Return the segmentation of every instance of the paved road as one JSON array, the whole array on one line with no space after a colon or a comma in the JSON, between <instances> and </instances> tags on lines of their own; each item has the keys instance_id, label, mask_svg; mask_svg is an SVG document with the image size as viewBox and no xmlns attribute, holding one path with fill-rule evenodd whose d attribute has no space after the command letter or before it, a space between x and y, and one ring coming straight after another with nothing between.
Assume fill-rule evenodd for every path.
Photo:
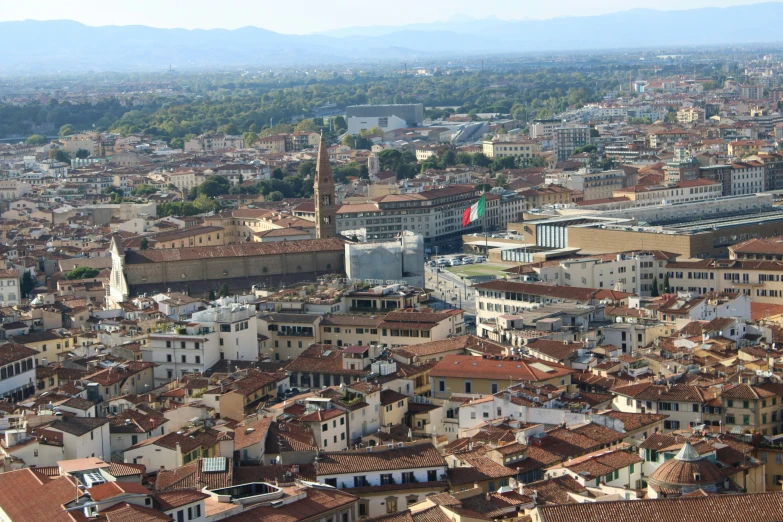
<instances>
[{"instance_id":1,"label":"paved road","mask_svg":"<svg viewBox=\"0 0 783 522\"><path fill-rule=\"evenodd\" d=\"M432 296L443 303L447 303L461 308L470 314L475 314L475 294L474 290L457 276L445 270L437 273L435 268L426 266L426 287L434 289Z\"/></svg>"}]
</instances>

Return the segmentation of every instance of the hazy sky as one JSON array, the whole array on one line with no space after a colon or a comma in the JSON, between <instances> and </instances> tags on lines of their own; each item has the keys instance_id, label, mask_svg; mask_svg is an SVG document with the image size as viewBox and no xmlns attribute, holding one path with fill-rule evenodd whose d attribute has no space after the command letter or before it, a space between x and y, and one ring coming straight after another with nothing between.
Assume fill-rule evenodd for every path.
<instances>
[{"instance_id":1,"label":"hazy sky","mask_svg":"<svg viewBox=\"0 0 783 522\"><path fill-rule=\"evenodd\" d=\"M408 23L442 21L458 13L480 18L494 15L501 19L546 18L598 14L630 9L636 7L653 7L660 10L724 6L758 3L758 0L660 0L653 2L638 0L602 0L595 2L580 0L481 0L393 0L386 2L359 0L297 0L291 1L263 0L0 0L0 21L32 19L71 19L90 25L125 25L140 24L159 27L204 28L235 28L250 25L285 33L307 33L358 25L400 25Z\"/></svg>"}]
</instances>

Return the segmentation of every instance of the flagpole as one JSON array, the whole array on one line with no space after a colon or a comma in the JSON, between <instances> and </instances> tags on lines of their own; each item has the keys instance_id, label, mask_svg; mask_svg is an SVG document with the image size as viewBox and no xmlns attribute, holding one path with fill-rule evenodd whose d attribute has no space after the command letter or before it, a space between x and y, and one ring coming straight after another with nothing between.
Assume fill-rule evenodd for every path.
<instances>
[{"instance_id":1,"label":"flagpole","mask_svg":"<svg viewBox=\"0 0 783 522\"><path fill-rule=\"evenodd\" d=\"M484 212L482 218L483 222L483 226L485 234L485 258L487 262L488 260L488 233L486 223L487 208L486 204L486 200L485 199L484 206ZM486 192L485 194L481 196L485 198Z\"/></svg>"}]
</instances>

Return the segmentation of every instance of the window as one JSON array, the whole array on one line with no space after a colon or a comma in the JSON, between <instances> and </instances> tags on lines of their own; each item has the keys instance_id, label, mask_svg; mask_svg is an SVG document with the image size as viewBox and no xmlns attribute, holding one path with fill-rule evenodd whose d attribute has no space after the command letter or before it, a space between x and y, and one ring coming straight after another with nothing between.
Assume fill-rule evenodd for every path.
<instances>
[{"instance_id":1,"label":"window","mask_svg":"<svg viewBox=\"0 0 783 522\"><path fill-rule=\"evenodd\" d=\"M337 487L337 479L335 478L327 478L329 479L325 479L325 483L333 487Z\"/></svg>"},{"instance_id":2,"label":"window","mask_svg":"<svg viewBox=\"0 0 783 522\"><path fill-rule=\"evenodd\" d=\"M403 472L402 475L402 482L403 484L407 484L414 483L415 481L414 473L412 472Z\"/></svg>"},{"instance_id":3,"label":"window","mask_svg":"<svg viewBox=\"0 0 783 522\"><path fill-rule=\"evenodd\" d=\"M386 500L386 513L389 514L393 514L397 512L397 497L387 497Z\"/></svg>"},{"instance_id":4,"label":"window","mask_svg":"<svg viewBox=\"0 0 783 522\"><path fill-rule=\"evenodd\" d=\"M395 483L393 479L393 478L392 474L388 473L390 474L382 474L380 475L381 481L381 485L390 485Z\"/></svg>"},{"instance_id":5,"label":"window","mask_svg":"<svg viewBox=\"0 0 783 522\"><path fill-rule=\"evenodd\" d=\"M430 481L437 481L437 470L428 470L427 473L427 480ZM779 453L776 455L780 456L783 456L783 453Z\"/></svg>"},{"instance_id":6,"label":"window","mask_svg":"<svg viewBox=\"0 0 783 522\"><path fill-rule=\"evenodd\" d=\"M358 516L361 518L365 518L369 516L369 501L365 500L360 500L358 504Z\"/></svg>"}]
</instances>

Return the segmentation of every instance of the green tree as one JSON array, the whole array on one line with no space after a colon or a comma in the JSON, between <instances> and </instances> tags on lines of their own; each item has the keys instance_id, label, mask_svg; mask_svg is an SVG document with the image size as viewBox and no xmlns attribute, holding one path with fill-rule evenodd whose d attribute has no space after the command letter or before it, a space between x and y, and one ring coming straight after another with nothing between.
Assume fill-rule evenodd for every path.
<instances>
[{"instance_id":1,"label":"green tree","mask_svg":"<svg viewBox=\"0 0 783 522\"><path fill-rule=\"evenodd\" d=\"M665 273L664 276L663 288L663 292L667 294L671 292L669 281L668 273Z\"/></svg>"},{"instance_id":2,"label":"green tree","mask_svg":"<svg viewBox=\"0 0 783 522\"><path fill-rule=\"evenodd\" d=\"M493 161L483 153L477 153L473 155L473 165L480 167L488 167Z\"/></svg>"},{"instance_id":3,"label":"green tree","mask_svg":"<svg viewBox=\"0 0 783 522\"><path fill-rule=\"evenodd\" d=\"M99 270L90 267L84 266L78 266L66 274L66 280L73 280L93 278L99 274Z\"/></svg>"},{"instance_id":4,"label":"green tree","mask_svg":"<svg viewBox=\"0 0 783 522\"><path fill-rule=\"evenodd\" d=\"M285 173L279 166L272 171L271 176L274 179L282 180L285 176ZM314 167L313 170L314 172Z\"/></svg>"},{"instance_id":5,"label":"green tree","mask_svg":"<svg viewBox=\"0 0 783 522\"><path fill-rule=\"evenodd\" d=\"M457 164L467 166L471 166L473 162L473 154L466 152L459 152L456 159Z\"/></svg>"},{"instance_id":6,"label":"green tree","mask_svg":"<svg viewBox=\"0 0 783 522\"><path fill-rule=\"evenodd\" d=\"M35 134L28 137L25 141L26 144L32 146L40 146L48 143L48 139L40 134Z\"/></svg>"},{"instance_id":7,"label":"green tree","mask_svg":"<svg viewBox=\"0 0 783 522\"><path fill-rule=\"evenodd\" d=\"M231 185L228 179L224 176L211 176L205 181L193 188L193 192L195 196L202 195L202 194L212 198L216 197L220 195L228 194Z\"/></svg>"},{"instance_id":8,"label":"green tree","mask_svg":"<svg viewBox=\"0 0 783 522\"><path fill-rule=\"evenodd\" d=\"M216 297L214 290L210 290L208 297L208 300L213 301L217 298Z\"/></svg>"},{"instance_id":9,"label":"green tree","mask_svg":"<svg viewBox=\"0 0 783 522\"><path fill-rule=\"evenodd\" d=\"M149 243L147 238L142 238L140 242L140 249L143 250L147 250L149 246Z\"/></svg>"},{"instance_id":10,"label":"green tree","mask_svg":"<svg viewBox=\"0 0 783 522\"><path fill-rule=\"evenodd\" d=\"M132 195L137 197L144 196L156 193L157 189L149 185L143 184L133 189L131 192Z\"/></svg>"},{"instance_id":11,"label":"green tree","mask_svg":"<svg viewBox=\"0 0 783 522\"><path fill-rule=\"evenodd\" d=\"M23 297L29 297L29 293L35 288L35 280L29 271L25 271L22 278L20 290Z\"/></svg>"},{"instance_id":12,"label":"green tree","mask_svg":"<svg viewBox=\"0 0 783 522\"><path fill-rule=\"evenodd\" d=\"M206 213L216 209L216 202L208 197L207 195L202 193L193 201L193 204L200 213Z\"/></svg>"},{"instance_id":13,"label":"green tree","mask_svg":"<svg viewBox=\"0 0 783 522\"><path fill-rule=\"evenodd\" d=\"M77 159L85 159L89 157L90 155L89 151L85 149L78 149L75 155Z\"/></svg>"},{"instance_id":14,"label":"green tree","mask_svg":"<svg viewBox=\"0 0 783 522\"><path fill-rule=\"evenodd\" d=\"M457 164L457 156L454 150L450 149L444 151L440 159L440 166L444 169L448 167L453 166Z\"/></svg>"},{"instance_id":15,"label":"green tree","mask_svg":"<svg viewBox=\"0 0 783 522\"><path fill-rule=\"evenodd\" d=\"M334 129L339 132L343 132L348 129L347 128L347 124L345 118L342 116L338 116L333 119L333 121Z\"/></svg>"},{"instance_id":16,"label":"green tree","mask_svg":"<svg viewBox=\"0 0 783 522\"><path fill-rule=\"evenodd\" d=\"M492 186L486 183L482 183L475 185L475 189L478 190L482 192L487 192L491 191L492 187Z\"/></svg>"},{"instance_id":17,"label":"green tree","mask_svg":"<svg viewBox=\"0 0 783 522\"><path fill-rule=\"evenodd\" d=\"M226 297L230 295L230 292L228 287L225 283L219 288L218 295L220 297Z\"/></svg>"},{"instance_id":18,"label":"green tree","mask_svg":"<svg viewBox=\"0 0 783 522\"><path fill-rule=\"evenodd\" d=\"M53 149L49 151L49 157L54 160L63 163L70 163L70 158L64 150L60 149Z\"/></svg>"},{"instance_id":19,"label":"green tree","mask_svg":"<svg viewBox=\"0 0 783 522\"><path fill-rule=\"evenodd\" d=\"M283 200L285 196L282 192L278 191L271 191L266 197L265 195L265 200L268 201L279 201Z\"/></svg>"},{"instance_id":20,"label":"green tree","mask_svg":"<svg viewBox=\"0 0 783 522\"><path fill-rule=\"evenodd\" d=\"M506 156L508 157L496 158L490 165L490 171L495 172L507 169L512 169L516 167L516 163L515 158L511 156Z\"/></svg>"},{"instance_id":21,"label":"green tree","mask_svg":"<svg viewBox=\"0 0 783 522\"><path fill-rule=\"evenodd\" d=\"M259 139L257 133L248 131L243 134L243 138L245 145L245 147L252 147L253 144Z\"/></svg>"},{"instance_id":22,"label":"green tree","mask_svg":"<svg viewBox=\"0 0 783 522\"><path fill-rule=\"evenodd\" d=\"M657 278L654 278L652 283L651 294L652 297L658 297L659 295L659 291L658 287Z\"/></svg>"},{"instance_id":23,"label":"green tree","mask_svg":"<svg viewBox=\"0 0 783 522\"><path fill-rule=\"evenodd\" d=\"M308 177L314 175L316 167L316 162L313 160L308 160L300 163L297 171L300 176L304 177Z\"/></svg>"},{"instance_id":24,"label":"green tree","mask_svg":"<svg viewBox=\"0 0 783 522\"><path fill-rule=\"evenodd\" d=\"M317 124L313 120L309 119L304 119L297 124L294 129L295 132L317 132L320 130Z\"/></svg>"},{"instance_id":25,"label":"green tree","mask_svg":"<svg viewBox=\"0 0 783 522\"><path fill-rule=\"evenodd\" d=\"M506 176L502 174L498 174L495 178L495 186L498 187L502 187L506 185L507 184L507 180Z\"/></svg>"},{"instance_id":26,"label":"green tree","mask_svg":"<svg viewBox=\"0 0 783 522\"><path fill-rule=\"evenodd\" d=\"M61 137L64 137L76 134L76 131L72 124L67 124L60 127L58 135Z\"/></svg>"}]
</instances>

